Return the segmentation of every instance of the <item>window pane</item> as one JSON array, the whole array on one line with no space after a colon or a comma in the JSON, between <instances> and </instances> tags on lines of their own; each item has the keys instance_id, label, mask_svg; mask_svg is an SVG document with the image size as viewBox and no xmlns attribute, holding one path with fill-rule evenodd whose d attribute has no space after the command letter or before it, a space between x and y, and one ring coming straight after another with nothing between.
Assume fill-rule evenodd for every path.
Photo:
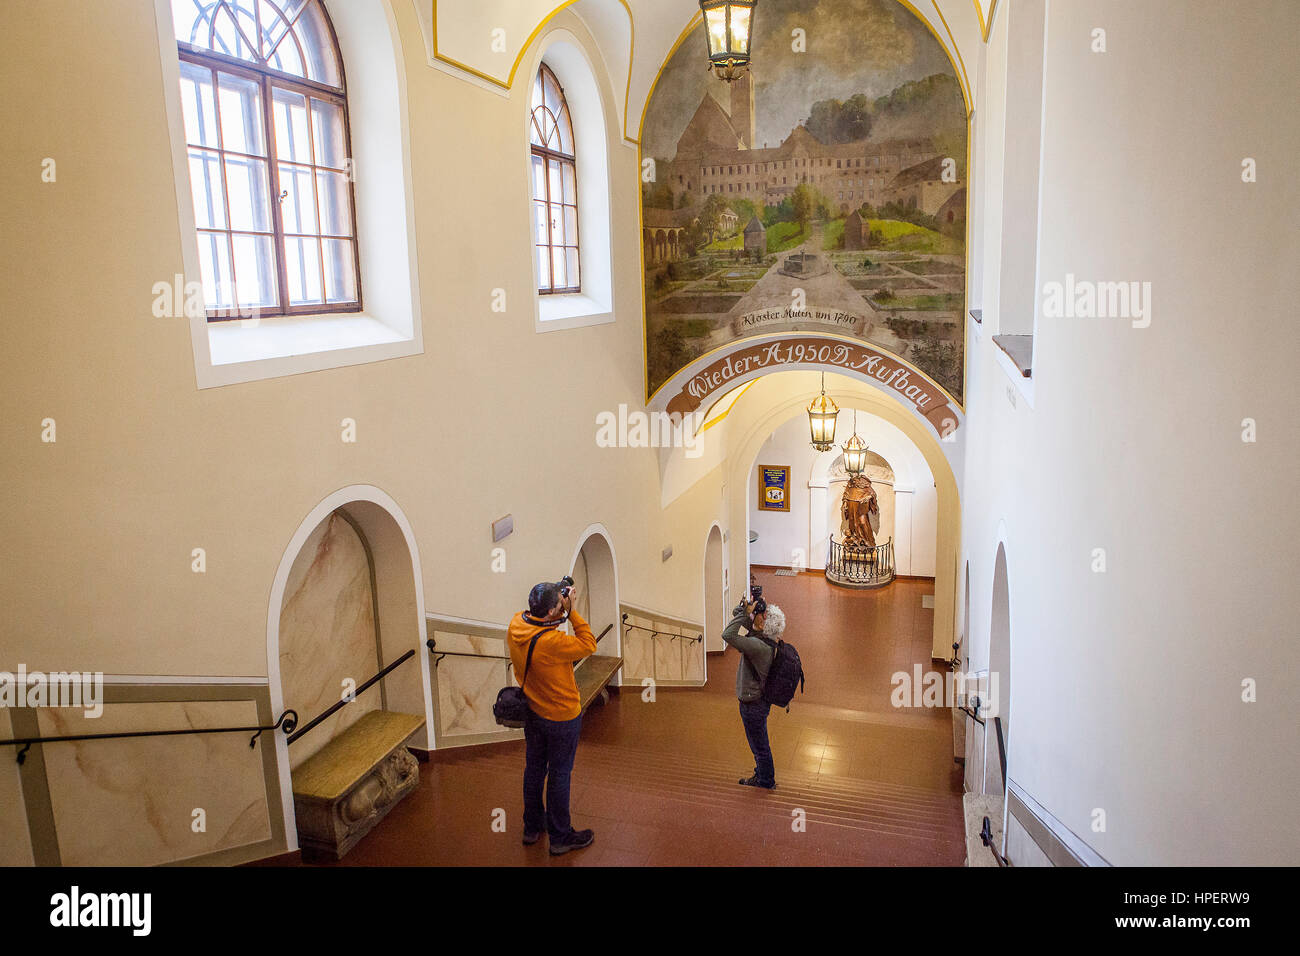
<instances>
[{"instance_id":1,"label":"window pane","mask_svg":"<svg viewBox=\"0 0 1300 956\"><path fill-rule=\"evenodd\" d=\"M318 230L312 172L309 167L293 166L282 163L279 167L279 175L282 198L280 205L283 226L285 234L316 234Z\"/></svg>"},{"instance_id":2,"label":"window pane","mask_svg":"<svg viewBox=\"0 0 1300 956\"><path fill-rule=\"evenodd\" d=\"M576 207L572 206L563 206L564 220L564 226L565 244L576 246L578 239L578 228Z\"/></svg>"},{"instance_id":3,"label":"window pane","mask_svg":"<svg viewBox=\"0 0 1300 956\"><path fill-rule=\"evenodd\" d=\"M322 243L325 271L325 289L327 301L333 303L356 301L357 296L355 278L353 243L346 240L324 239Z\"/></svg>"},{"instance_id":4,"label":"window pane","mask_svg":"<svg viewBox=\"0 0 1300 956\"><path fill-rule=\"evenodd\" d=\"M260 96L260 86L254 81L221 72L218 77L222 140L223 149L263 156L266 152L263 140L263 118Z\"/></svg>"},{"instance_id":5,"label":"window pane","mask_svg":"<svg viewBox=\"0 0 1300 956\"><path fill-rule=\"evenodd\" d=\"M351 215L347 178L341 173L318 170L316 174L319 205L320 232L325 235L344 236L351 236Z\"/></svg>"},{"instance_id":6,"label":"window pane","mask_svg":"<svg viewBox=\"0 0 1300 956\"><path fill-rule=\"evenodd\" d=\"M546 196L545 169L545 160L535 155L532 158L533 180L533 195L535 199L541 200L545 200Z\"/></svg>"},{"instance_id":7,"label":"window pane","mask_svg":"<svg viewBox=\"0 0 1300 956\"><path fill-rule=\"evenodd\" d=\"M535 243L539 245L545 245L549 243L548 226L548 218L546 212L546 203L535 202L534 205L536 233L535 234Z\"/></svg>"},{"instance_id":8,"label":"window pane","mask_svg":"<svg viewBox=\"0 0 1300 956\"><path fill-rule=\"evenodd\" d=\"M236 234L232 236L238 306L243 310L253 307L260 308L274 308L277 304L277 283L272 240L271 236L253 236Z\"/></svg>"},{"instance_id":9,"label":"window pane","mask_svg":"<svg viewBox=\"0 0 1300 956\"><path fill-rule=\"evenodd\" d=\"M569 247L565 251L567 266L568 284L572 287L578 287L580 284L579 269L579 259L577 247Z\"/></svg>"},{"instance_id":10,"label":"window pane","mask_svg":"<svg viewBox=\"0 0 1300 956\"><path fill-rule=\"evenodd\" d=\"M198 0L172 0L172 6L175 36L178 41L206 49L212 9L209 3Z\"/></svg>"},{"instance_id":11,"label":"window pane","mask_svg":"<svg viewBox=\"0 0 1300 956\"><path fill-rule=\"evenodd\" d=\"M569 163L564 163L562 167L563 190L562 194L563 202L572 204L576 202L575 168L573 164Z\"/></svg>"},{"instance_id":12,"label":"window pane","mask_svg":"<svg viewBox=\"0 0 1300 956\"><path fill-rule=\"evenodd\" d=\"M553 202L548 208L551 232L551 245L562 245L566 243L563 207Z\"/></svg>"},{"instance_id":13,"label":"window pane","mask_svg":"<svg viewBox=\"0 0 1300 956\"><path fill-rule=\"evenodd\" d=\"M303 95L276 87L273 91L273 108L277 155L279 159L306 163L311 161L308 127L306 99Z\"/></svg>"},{"instance_id":14,"label":"window pane","mask_svg":"<svg viewBox=\"0 0 1300 956\"><path fill-rule=\"evenodd\" d=\"M560 168L561 164L555 160L548 160L548 169L550 196L552 201L559 202L562 195L561 173Z\"/></svg>"},{"instance_id":15,"label":"window pane","mask_svg":"<svg viewBox=\"0 0 1300 956\"><path fill-rule=\"evenodd\" d=\"M563 288L567 283L565 277L565 261L562 250L556 249L552 249L552 287L556 289Z\"/></svg>"},{"instance_id":16,"label":"window pane","mask_svg":"<svg viewBox=\"0 0 1300 956\"><path fill-rule=\"evenodd\" d=\"M289 237L284 240L285 263L288 280L288 290L291 305L322 302L319 240L310 238L297 238Z\"/></svg>"},{"instance_id":17,"label":"window pane","mask_svg":"<svg viewBox=\"0 0 1300 956\"><path fill-rule=\"evenodd\" d=\"M212 81L212 74L210 70L182 60L180 65L181 79L181 99L188 144L217 147L216 109Z\"/></svg>"},{"instance_id":18,"label":"window pane","mask_svg":"<svg viewBox=\"0 0 1300 956\"><path fill-rule=\"evenodd\" d=\"M548 246L542 245L537 248L538 271L539 283L539 289L545 290L550 288L550 250Z\"/></svg>"},{"instance_id":19,"label":"window pane","mask_svg":"<svg viewBox=\"0 0 1300 956\"><path fill-rule=\"evenodd\" d=\"M226 173L231 227L236 230L268 232L272 231L267 180L267 165L265 161L238 157L228 157L226 161Z\"/></svg>"},{"instance_id":20,"label":"window pane","mask_svg":"<svg viewBox=\"0 0 1300 956\"><path fill-rule=\"evenodd\" d=\"M233 306L233 286L231 274L227 233L200 232L198 236L199 242L200 265L205 307L209 310L229 308Z\"/></svg>"},{"instance_id":21,"label":"window pane","mask_svg":"<svg viewBox=\"0 0 1300 956\"><path fill-rule=\"evenodd\" d=\"M219 155L214 151L191 149L189 153L189 166L196 224L200 228L225 228L226 224Z\"/></svg>"},{"instance_id":22,"label":"window pane","mask_svg":"<svg viewBox=\"0 0 1300 956\"><path fill-rule=\"evenodd\" d=\"M311 79L335 87L341 87L341 78L334 53L334 41L321 13L319 3L314 2L298 18L293 29L299 38L307 59L306 75ZM291 40L281 44L280 48L285 47Z\"/></svg>"},{"instance_id":23,"label":"window pane","mask_svg":"<svg viewBox=\"0 0 1300 956\"><path fill-rule=\"evenodd\" d=\"M313 98L311 102L313 132L316 164L337 169L344 169L346 165L345 129L342 109L334 104Z\"/></svg>"}]
</instances>

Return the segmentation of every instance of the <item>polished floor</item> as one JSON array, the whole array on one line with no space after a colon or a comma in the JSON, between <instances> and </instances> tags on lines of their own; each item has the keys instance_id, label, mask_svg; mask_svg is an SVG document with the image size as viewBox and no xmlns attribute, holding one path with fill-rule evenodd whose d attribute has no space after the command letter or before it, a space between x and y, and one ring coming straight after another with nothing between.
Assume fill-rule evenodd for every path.
<instances>
[{"instance_id":1,"label":"polished floor","mask_svg":"<svg viewBox=\"0 0 1300 956\"><path fill-rule=\"evenodd\" d=\"M922 606L922 596L933 592L932 581L898 581L882 591L860 592L833 588L817 575L779 576L761 570L756 573L769 601L782 606L788 617L787 637L800 649L808 684L787 712L774 709L768 722L779 786L771 793L737 786L753 769L734 697L737 651L709 655L706 688L659 688L652 703L643 700L639 687L628 687L587 712L572 779L573 826L596 830L593 846L552 859L544 839L531 847L521 846L523 744L446 751L422 767L419 787L338 865L486 865L591 866L730 865L961 865L964 857L960 769L953 763L951 710L891 707L892 674L930 668L932 611ZM493 830L503 810L506 831Z\"/></svg>"}]
</instances>

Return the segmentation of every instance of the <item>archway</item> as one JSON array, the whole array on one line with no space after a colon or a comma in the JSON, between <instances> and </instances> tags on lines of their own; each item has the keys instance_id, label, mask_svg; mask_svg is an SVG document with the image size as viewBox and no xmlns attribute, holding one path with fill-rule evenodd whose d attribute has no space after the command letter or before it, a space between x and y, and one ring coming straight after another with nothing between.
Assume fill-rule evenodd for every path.
<instances>
[{"instance_id":1,"label":"archway","mask_svg":"<svg viewBox=\"0 0 1300 956\"><path fill-rule=\"evenodd\" d=\"M599 640L599 654L614 656L620 655L621 628L617 626L620 616L616 561L611 538L603 525L593 524L582 533L571 564L571 574L578 588L576 610L588 623Z\"/></svg>"},{"instance_id":2,"label":"archway","mask_svg":"<svg viewBox=\"0 0 1300 956\"><path fill-rule=\"evenodd\" d=\"M720 636L726 621L727 594L724 578L724 560L722 534L719 525L715 522L710 528L706 541L704 560L704 591L705 611L703 619L705 627L705 651L721 651L726 647Z\"/></svg>"},{"instance_id":3,"label":"archway","mask_svg":"<svg viewBox=\"0 0 1300 956\"><path fill-rule=\"evenodd\" d=\"M424 652L425 627L420 565L413 529L400 507L381 488L356 484L333 493L312 509L292 536L281 559L271 588L267 621L267 673L273 713L295 708L302 725L340 698L346 678L359 685L412 649L416 658L405 663L294 745L292 758L284 734L275 735L283 812L291 848L297 845L290 767L303 761L367 711L378 708L421 715L427 724L409 742L413 748L432 749L433 727L428 658ZM324 624L328 636L342 635L350 647L342 654L316 626ZM318 656L309 653L312 646L324 651Z\"/></svg>"},{"instance_id":4,"label":"archway","mask_svg":"<svg viewBox=\"0 0 1300 956\"><path fill-rule=\"evenodd\" d=\"M893 398L852 375L827 375L826 387L840 405L873 415L896 429L899 442L919 453L918 466L911 472L917 485L927 483L920 464L929 472L929 482L936 501L934 530L914 534L914 540L933 540L934 611L931 656L936 660L949 660L956 620L958 545L960 526L960 504L953 462L961 462L960 439L942 447L933 430ZM817 394L820 379L808 370L765 374L730 414L737 417L738 434L727 438L728 486L737 490L731 496L731 526L736 532L731 538L727 558L732 576L748 580L750 562L748 541L750 474L760 450L775 430L793 419L806 419L806 408L811 396ZM891 450L888 460L899 469L904 456ZM745 404L764 410L746 415Z\"/></svg>"},{"instance_id":5,"label":"archway","mask_svg":"<svg viewBox=\"0 0 1300 956\"><path fill-rule=\"evenodd\" d=\"M1000 758L1009 744L1011 678L1010 667L1010 607L1008 571L1005 543L999 542L995 562L990 622L988 688L983 696L981 712L986 715L986 755L984 777L984 793L1005 793L1005 781ZM997 739L1000 730L1001 742Z\"/></svg>"}]
</instances>

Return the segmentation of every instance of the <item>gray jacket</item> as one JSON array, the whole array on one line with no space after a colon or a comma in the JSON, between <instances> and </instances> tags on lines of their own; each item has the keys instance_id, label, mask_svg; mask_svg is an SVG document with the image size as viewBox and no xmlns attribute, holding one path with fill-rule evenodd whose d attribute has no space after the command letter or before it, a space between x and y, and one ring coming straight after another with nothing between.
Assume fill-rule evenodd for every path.
<instances>
[{"instance_id":1,"label":"gray jacket","mask_svg":"<svg viewBox=\"0 0 1300 956\"><path fill-rule=\"evenodd\" d=\"M762 688L775 655L775 650L760 637L761 633L752 629L752 619L743 611L732 619L721 635L726 643L737 648L742 656L737 672L736 695L741 702L753 702L761 697ZM739 634L742 629L746 631L744 635Z\"/></svg>"}]
</instances>

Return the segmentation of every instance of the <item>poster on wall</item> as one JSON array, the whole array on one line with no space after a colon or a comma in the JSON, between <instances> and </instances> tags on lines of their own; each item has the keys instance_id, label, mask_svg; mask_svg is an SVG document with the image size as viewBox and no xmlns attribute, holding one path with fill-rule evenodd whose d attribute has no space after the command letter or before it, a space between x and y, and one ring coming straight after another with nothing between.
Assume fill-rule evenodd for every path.
<instances>
[{"instance_id":1,"label":"poster on wall","mask_svg":"<svg viewBox=\"0 0 1300 956\"><path fill-rule=\"evenodd\" d=\"M786 0L756 11L750 73L728 85L702 66L706 47L702 25L689 32L664 66L648 102L642 129L642 225L648 397L697 358L746 338L794 331L860 341L904 359L961 403L964 373L967 110L963 88L949 56L926 24L899 0Z\"/></svg>"},{"instance_id":2,"label":"poster on wall","mask_svg":"<svg viewBox=\"0 0 1300 956\"><path fill-rule=\"evenodd\" d=\"M758 466L759 482L758 506L760 511L790 512L789 496L789 482L790 466L765 466Z\"/></svg>"}]
</instances>

